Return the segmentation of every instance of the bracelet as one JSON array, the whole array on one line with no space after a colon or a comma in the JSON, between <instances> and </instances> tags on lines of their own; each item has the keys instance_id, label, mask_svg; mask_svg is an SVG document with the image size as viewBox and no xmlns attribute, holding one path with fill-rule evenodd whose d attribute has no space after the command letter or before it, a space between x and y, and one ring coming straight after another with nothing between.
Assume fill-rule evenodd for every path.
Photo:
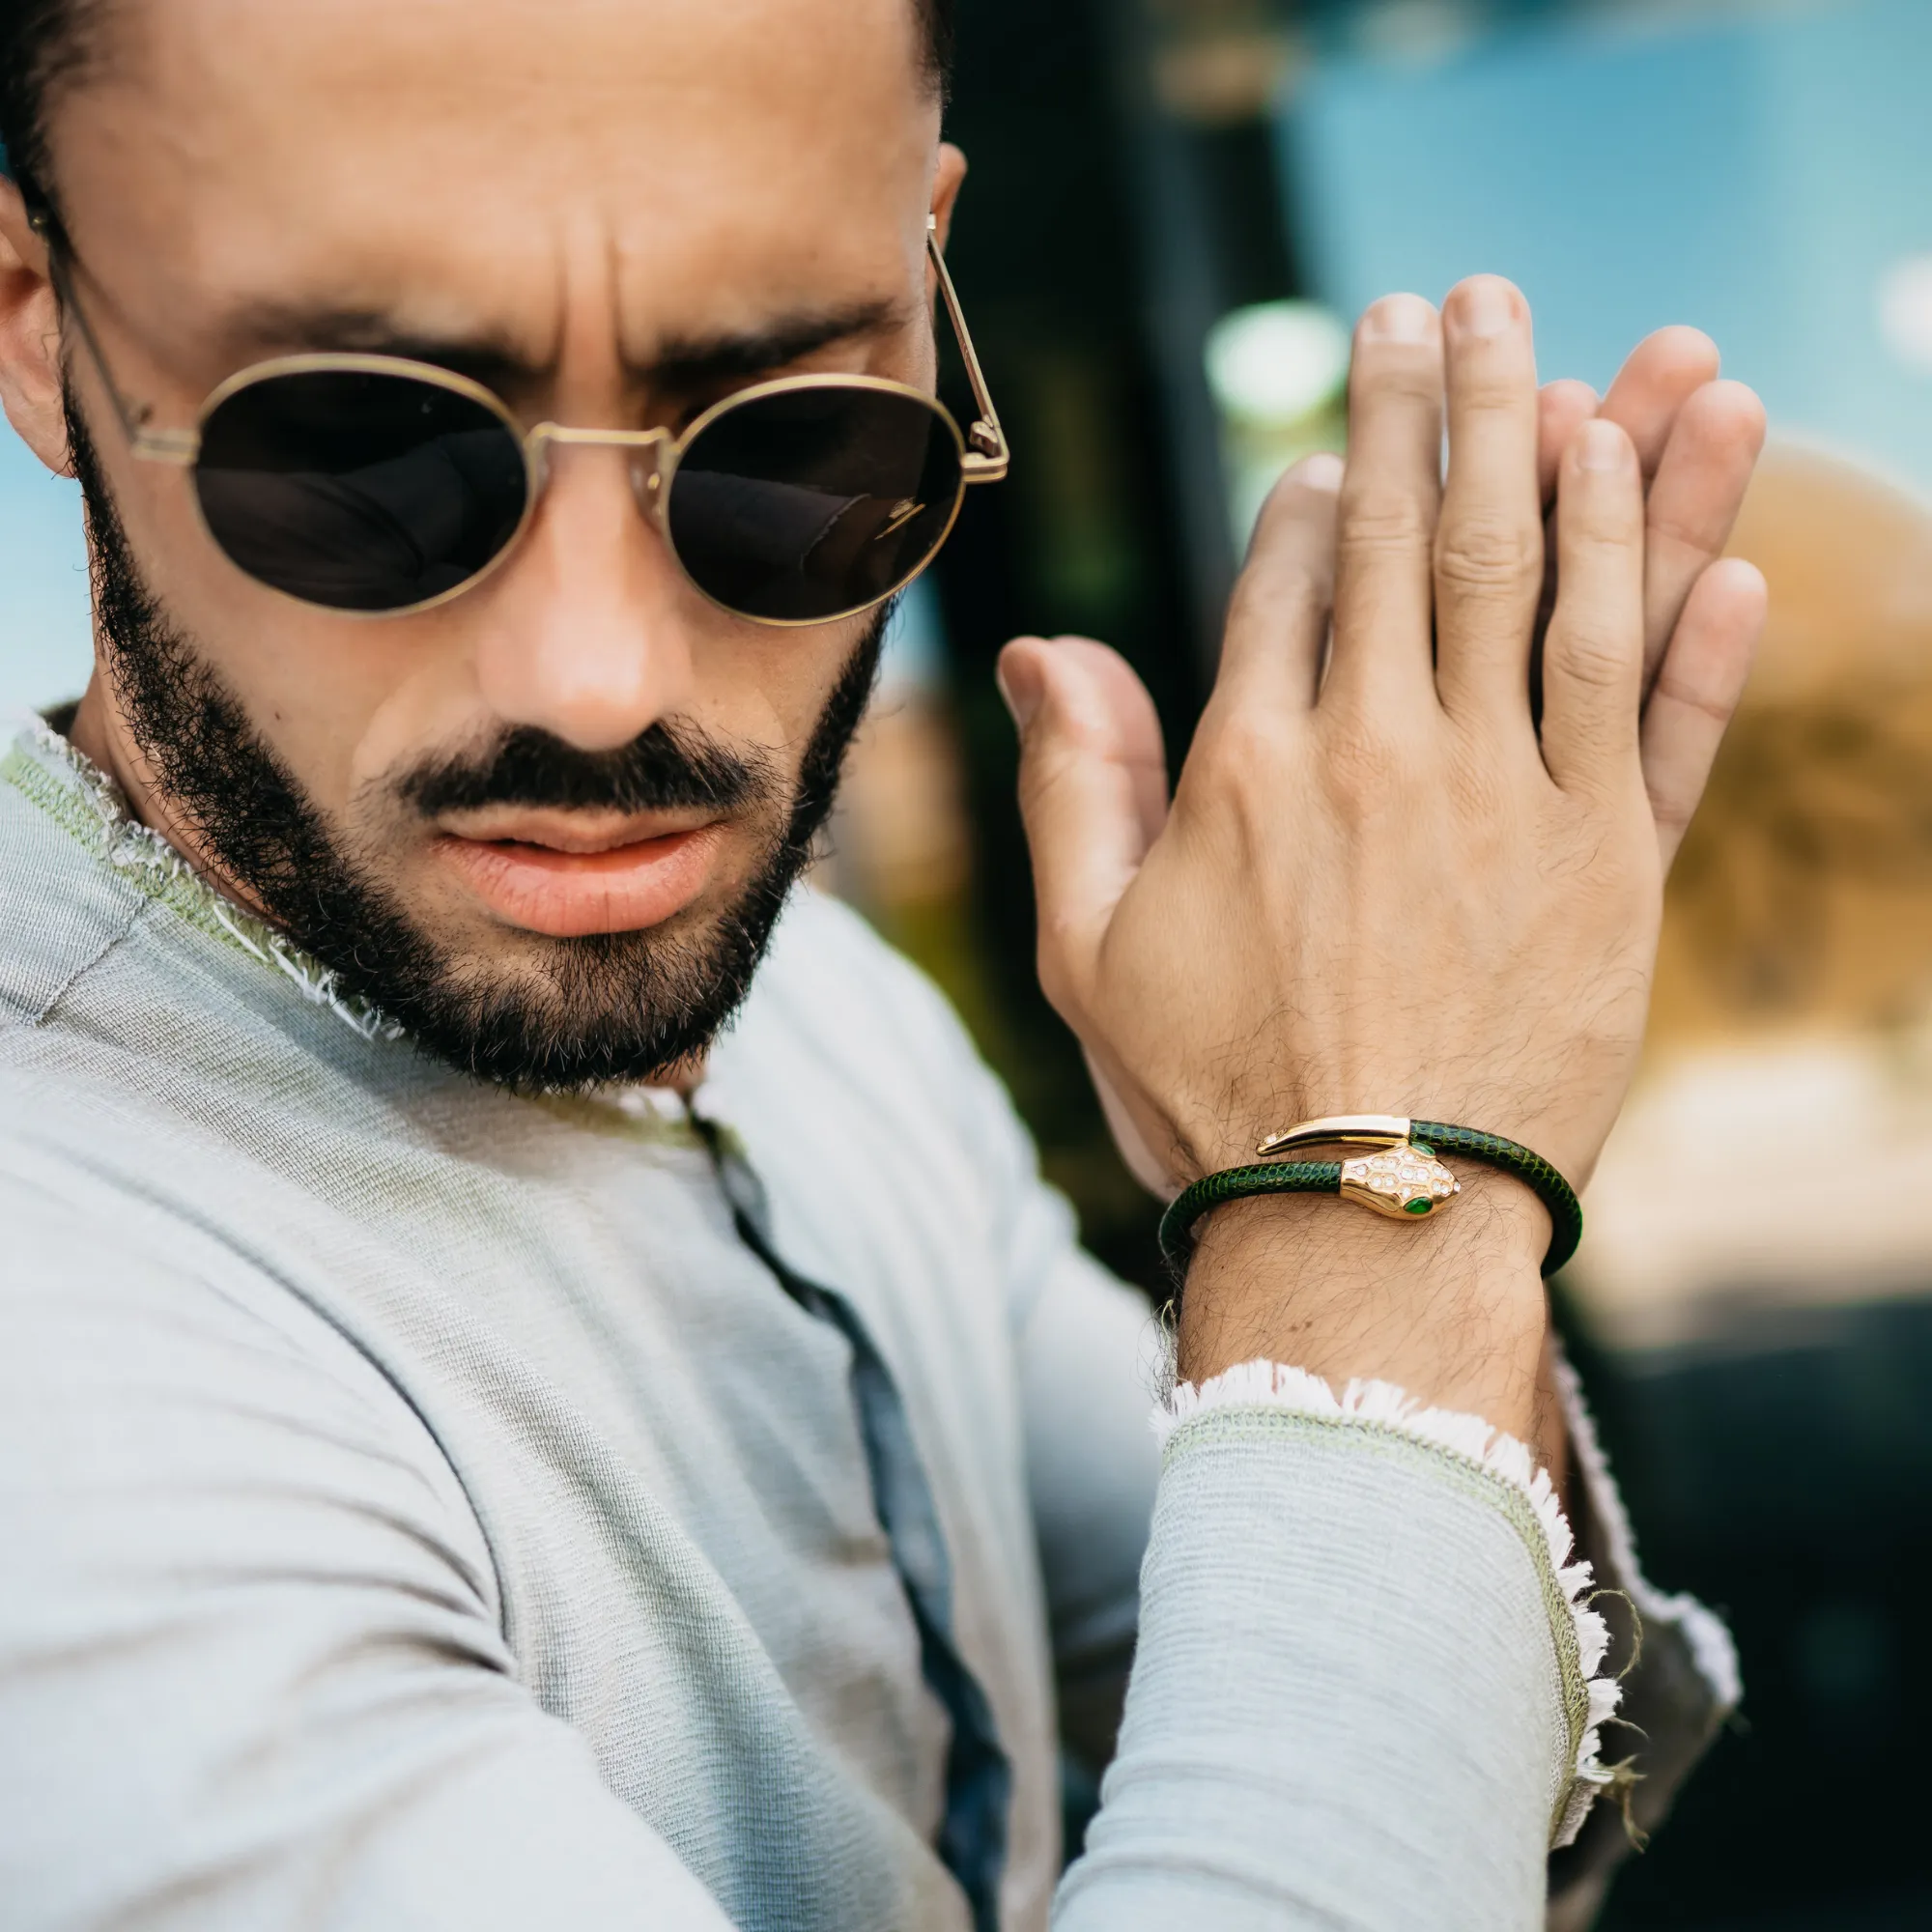
<instances>
[{"instance_id":1,"label":"bracelet","mask_svg":"<svg viewBox=\"0 0 1932 1932\"><path fill-rule=\"evenodd\" d=\"M1393 1218L1422 1221L1452 1203L1463 1188L1438 1156L1443 1151L1465 1155L1516 1177L1539 1195L1553 1220L1552 1239L1542 1265L1543 1276L1551 1276L1573 1257L1582 1235L1582 1212L1576 1191L1554 1167L1525 1147L1500 1136L1461 1126L1390 1116L1342 1116L1311 1121L1264 1140L1256 1151L1262 1163L1210 1174L1189 1185L1165 1210L1158 1230L1162 1253L1177 1276L1183 1275L1193 1249L1193 1227L1210 1209L1236 1199L1277 1193L1331 1193ZM1368 1145L1378 1151L1338 1161L1282 1160L1279 1156L1311 1145Z\"/></svg>"}]
</instances>

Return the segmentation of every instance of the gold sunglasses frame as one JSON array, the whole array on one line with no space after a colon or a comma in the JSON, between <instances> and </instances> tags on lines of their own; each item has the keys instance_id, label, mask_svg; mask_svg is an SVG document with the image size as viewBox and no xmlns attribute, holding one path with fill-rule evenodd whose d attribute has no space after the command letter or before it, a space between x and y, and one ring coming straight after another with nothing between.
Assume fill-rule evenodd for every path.
<instances>
[{"instance_id":1,"label":"gold sunglasses frame","mask_svg":"<svg viewBox=\"0 0 1932 1932\"><path fill-rule=\"evenodd\" d=\"M199 407L194 428L152 428L152 406L129 404L118 386L65 269L62 240L45 213L36 213L33 223L48 242L50 279L65 310L71 315L130 448L137 459L191 469L199 460L204 426L215 411L242 390L281 376L321 372L381 374L411 379L463 397L496 414L522 450L526 475L526 503L515 530L485 565L463 582L417 603L378 611L360 611L318 603L269 583L234 561L210 526L197 491L192 492L198 520L215 550L247 580L295 604L348 618L377 620L411 616L454 601L486 581L516 553L535 515L547 476L550 446L611 446L633 451L630 469L634 496L688 583L706 601L733 617L773 629L807 629L840 622L877 608L909 587L933 562L953 531L968 486L1003 481L1011 467L1009 447L937 238L937 217L928 216L926 249L972 390L977 418L964 433L951 411L933 394L889 379L853 374L777 378L733 392L702 412L685 431L582 428L546 420L525 430L506 404L485 385L434 364L384 355L300 354L250 364L218 384ZM958 452L959 477L946 525L917 567L879 596L824 616L802 619L762 618L725 604L698 583L678 554L668 521L671 485L686 452L722 417L770 396L809 390L853 390L899 395L922 405L946 427Z\"/></svg>"}]
</instances>

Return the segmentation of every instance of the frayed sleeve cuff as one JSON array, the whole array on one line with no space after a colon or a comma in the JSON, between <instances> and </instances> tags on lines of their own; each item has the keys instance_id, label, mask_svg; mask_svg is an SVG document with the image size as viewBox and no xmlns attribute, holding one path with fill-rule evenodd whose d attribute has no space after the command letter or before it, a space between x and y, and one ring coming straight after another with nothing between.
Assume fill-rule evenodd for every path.
<instances>
[{"instance_id":1,"label":"frayed sleeve cuff","mask_svg":"<svg viewBox=\"0 0 1932 1932\"><path fill-rule=\"evenodd\" d=\"M1593 1563L1582 1555L1553 1483L1523 1443L1475 1416L1423 1406L1394 1384L1352 1380L1338 1394L1325 1379L1299 1369L1260 1361L1235 1368L1200 1386L1180 1383L1153 1415L1154 1433L1166 1442L1191 1422L1224 1408L1262 1407L1301 1415L1343 1429L1364 1430L1409 1439L1489 1480L1525 1533L1545 1577L1571 1745L1569 1780L1552 1813L1550 1844L1559 1848L1574 1841L1597 1797L1618 1776L1604 1760L1603 1725L1618 1712L1622 1687L1606 1670L1610 1630L1592 1601L1597 1580Z\"/></svg>"},{"instance_id":2,"label":"frayed sleeve cuff","mask_svg":"<svg viewBox=\"0 0 1932 1932\"><path fill-rule=\"evenodd\" d=\"M1550 1846L1575 1831L1605 1780L1601 1729L1619 1705L1619 1687L1604 1668L1610 1641L1554 1489L1524 1447L1478 1419L1427 1408L1387 1384L1329 1385L1293 1369L1260 1362L1174 1393L1155 1414L1163 1463L1142 1579L1140 1634L1118 1747L1082 1857L1067 1872L1055 1907L1055 1932L1150 1932L1184 1923L1246 1932L1351 1925L1365 1932L1534 1932L1545 1924Z\"/></svg>"}]
</instances>

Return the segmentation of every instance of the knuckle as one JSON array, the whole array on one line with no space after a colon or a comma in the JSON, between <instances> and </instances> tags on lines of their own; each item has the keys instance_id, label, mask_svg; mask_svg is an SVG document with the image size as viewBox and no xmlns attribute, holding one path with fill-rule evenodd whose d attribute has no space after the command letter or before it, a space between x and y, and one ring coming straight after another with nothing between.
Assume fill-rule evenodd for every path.
<instances>
[{"instance_id":1,"label":"knuckle","mask_svg":"<svg viewBox=\"0 0 1932 1932\"><path fill-rule=\"evenodd\" d=\"M1436 545L1435 565L1439 579L1449 587L1476 590L1514 590L1541 582L1543 571L1542 532L1536 526L1503 517L1462 517L1441 531Z\"/></svg>"},{"instance_id":2,"label":"knuckle","mask_svg":"<svg viewBox=\"0 0 1932 1932\"><path fill-rule=\"evenodd\" d=\"M1646 791L1654 823L1661 834L1673 837L1680 836L1687 830L1694 815L1695 802L1685 800L1673 785L1658 781L1646 781Z\"/></svg>"},{"instance_id":3,"label":"knuckle","mask_svg":"<svg viewBox=\"0 0 1932 1932\"><path fill-rule=\"evenodd\" d=\"M1290 734L1283 722L1263 706L1241 706L1204 730L1197 739L1197 754L1206 775L1217 783L1241 792L1275 787L1291 756Z\"/></svg>"},{"instance_id":4,"label":"knuckle","mask_svg":"<svg viewBox=\"0 0 1932 1932\"><path fill-rule=\"evenodd\" d=\"M1383 811L1405 792L1407 761L1402 744L1394 735L1368 716L1355 714L1338 720L1327 735L1321 783L1329 803L1347 822L1358 824Z\"/></svg>"},{"instance_id":5,"label":"knuckle","mask_svg":"<svg viewBox=\"0 0 1932 1932\"><path fill-rule=\"evenodd\" d=\"M1352 403L1391 401L1434 412L1441 406L1443 371L1440 344L1417 345L1380 343L1364 347L1351 366L1350 388Z\"/></svg>"},{"instance_id":6,"label":"knuckle","mask_svg":"<svg viewBox=\"0 0 1932 1932\"><path fill-rule=\"evenodd\" d=\"M1675 704L1722 727L1728 725L1735 705L1722 695L1699 689L1679 675L1673 674L1667 664L1657 682L1655 697Z\"/></svg>"},{"instance_id":7,"label":"knuckle","mask_svg":"<svg viewBox=\"0 0 1932 1932\"><path fill-rule=\"evenodd\" d=\"M1230 632L1248 623L1270 622L1305 610L1325 599L1328 589L1316 569L1305 557L1252 557L1237 581L1231 600L1228 621Z\"/></svg>"},{"instance_id":8,"label":"knuckle","mask_svg":"<svg viewBox=\"0 0 1932 1932\"><path fill-rule=\"evenodd\" d=\"M1629 488L1589 489L1574 492L1559 512L1559 529L1565 548L1594 554L1610 564L1640 548L1646 539L1644 503L1634 479Z\"/></svg>"},{"instance_id":9,"label":"knuckle","mask_svg":"<svg viewBox=\"0 0 1932 1932\"><path fill-rule=\"evenodd\" d=\"M1372 483L1353 489L1344 504L1339 536L1342 547L1350 553L1369 556L1426 553L1433 535L1429 508L1413 492Z\"/></svg>"},{"instance_id":10,"label":"knuckle","mask_svg":"<svg viewBox=\"0 0 1932 1932\"><path fill-rule=\"evenodd\" d=\"M1689 519L1653 513L1645 533L1646 541L1653 550L1666 549L1679 553L1684 559L1705 561L1713 559L1721 546L1721 539L1715 540L1712 531Z\"/></svg>"},{"instance_id":11,"label":"knuckle","mask_svg":"<svg viewBox=\"0 0 1932 1932\"><path fill-rule=\"evenodd\" d=\"M1058 817L1061 801L1076 791L1081 760L1065 747L1028 748L1022 754L1018 782L1018 799L1022 820L1034 837L1044 836Z\"/></svg>"},{"instance_id":12,"label":"knuckle","mask_svg":"<svg viewBox=\"0 0 1932 1932\"><path fill-rule=\"evenodd\" d=\"M1571 680L1591 690L1612 690L1632 680L1641 654L1641 640L1620 629L1588 621L1573 622L1552 633L1548 648L1555 669Z\"/></svg>"},{"instance_id":13,"label":"knuckle","mask_svg":"<svg viewBox=\"0 0 1932 1932\"><path fill-rule=\"evenodd\" d=\"M1522 368L1506 343L1488 343L1475 353L1465 352L1456 374L1456 407L1458 418L1516 417L1534 405L1535 390L1533 373Z\"/></svg>"}]
</instances>

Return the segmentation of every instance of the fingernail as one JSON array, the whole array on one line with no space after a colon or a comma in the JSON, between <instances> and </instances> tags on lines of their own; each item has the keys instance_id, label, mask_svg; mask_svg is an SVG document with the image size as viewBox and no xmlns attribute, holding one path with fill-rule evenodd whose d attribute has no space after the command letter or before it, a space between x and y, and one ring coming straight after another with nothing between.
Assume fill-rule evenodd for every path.
<instances>
[{"instance_id":1,"label":"fingernail","mask_svg":"<svg viewBox=\"0 0 1932 1932\"><path fill-rule=\"evenodd\" d=\"M1463 285L1457 292L1454 318L1461 332L1482 338L1495 337L1516 325L1517 310L1513 292L1508 284L1496 277L1477 277Z\"/></svg>"},{"instance_id":2,"label":"fingernail","mask_svg":"<svg viewBox=\"0 0 1932 1932\"><path fill-rule=\"evenodd\" d=\"M1578 463L1580 469L1591 471L1611 472L1623 469L1630 459L1630 444L1624 433L1612 423L1599 419L1586 424L1579 433Z\"/></svg>"},{"instance_id":3,"label":"fingernail","mask_svg":"<svg viewBox=\"0 0 1932 1932\"><path fill-rule=\"evenodd\" d=\"M1339 493L1345 472L1345 464L1340 456L1331 452L1318 452L1302 460L1295 469L1296 478L1304 487L1324 493Z\"/></svg>"},{"instance_id":4,"label":"fingernail","mask_svg":"<svg viewBox=\"0 0 1932 1932\"><path fill-rule=\"evenodd\" d=\"M1042 695L1042 689L1038 670L1024 657L1015 660L1010 669L1008 656L1003 655L996 667L996 685L1019 733L1023 736L1038 709Z\"/></svg>"},{"instance_id":5,"label":"fingernail","mask_svg":"<svg viewBox=\"0 0 1932 1932\"><path fill-rule=\"evenodd\" d=\"M1361 332L1363 339L1406 344L1426 343L1432 338L1436 314L1432 304L1413 294L1397 294L1383 298L1372 305L1362 318Z\"/></svg>"}]
</instances>

